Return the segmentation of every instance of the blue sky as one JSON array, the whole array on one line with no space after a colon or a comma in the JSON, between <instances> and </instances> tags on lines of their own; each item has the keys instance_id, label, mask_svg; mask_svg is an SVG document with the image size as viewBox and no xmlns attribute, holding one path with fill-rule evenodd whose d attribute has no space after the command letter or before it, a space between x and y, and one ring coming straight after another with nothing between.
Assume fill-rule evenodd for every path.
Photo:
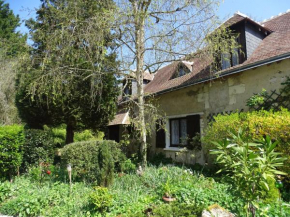
<instances>
[{"instance_id":1,"label":"blue sky","mask_svg":"<svg viewBox=\"0 0 290 217\"><path fill-rule=\"evenodd\" d=\"M257 21L263 21L264 19L268 19L272 16L278 15L280 13L286 12L290 7L290 0L225 0L223 1L221 0L220 6L218 12L219 17L224 20L232 15L237 11L239 11L249 16ZM35 17L35 11L34 9L40 6L40 0L3 0L7 3L9 3L10 7L15 13L20 15L21 20L27 19L31 17ZM23 34L29 32L23 24L19 29Z\"/></svg>"}]
</instances>

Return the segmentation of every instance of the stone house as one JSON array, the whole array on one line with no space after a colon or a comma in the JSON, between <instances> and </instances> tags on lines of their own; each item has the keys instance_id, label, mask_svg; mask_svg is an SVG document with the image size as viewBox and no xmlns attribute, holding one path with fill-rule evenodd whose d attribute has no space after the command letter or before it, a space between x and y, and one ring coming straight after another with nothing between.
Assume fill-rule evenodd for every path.
<instances>
[{"instance_id":1,"label":"stone house","mask_svg":"<svg viewBox=\"0 0 290 217\"><path fill-rule=\"evenodd\" d=\"M248 98L264 89L268 91L277 90L281 87L281 83L290 75L290 11L260 23L256 22L245 15L238 12L224 23L231 29L239 34L237 41L241 46L236 55L228 54L226 58L222 54L219 60L220 64L220 71L213 75L208 69L209 64L205 59L198 58L187 61L174 62L162 68L155 73L153 78L145 87L145 92L155 95L160 107L166 114L166 129L155 132L149 140L151 147L151 151L156 153L161 152L178 161L180 157L177 153L188 144L181 139L186 136L192 137L198 133L203 134L204 130L215 114L235 111L248 110L246 103ZM127 113L121 112L116 117L110 124L111 128L118 126L119 134L121 136L121 126L129 123L128 117ZM193 161L203 164L205 161L202 150ZM182 158L188 162L193 162L189 154Z\"/></svg>"}]
</instances>

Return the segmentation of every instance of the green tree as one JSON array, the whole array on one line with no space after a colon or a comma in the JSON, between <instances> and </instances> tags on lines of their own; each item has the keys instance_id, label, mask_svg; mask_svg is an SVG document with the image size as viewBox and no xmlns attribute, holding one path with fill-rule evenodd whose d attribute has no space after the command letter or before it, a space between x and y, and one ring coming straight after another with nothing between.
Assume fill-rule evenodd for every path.
<instances>
[{"instance_id":1,"label":"green tree","mask_svg":"<svg viewBox=\"0 0 290 217\"><path fill-rule=\"evenodd\" d=\"M30 29L31 37L34 43L29 54L24 60L19 71L17 86L17 104L20 116L31 128L42 128L43 124L52 125L58 125L63 123L67 124L66 143L73 143L74 131L80 128L89 128L96 129L106 125L109 120L113 118L116 108L116 100L118 93L114 72L116 67L113 38L109 28L113 15L114 5L111 0L104 1L86 0L42 0L42 5L37 11L37 19L27 21L27 25Z\"/></svg>"},{"instance_id":2,"label":"green tree","mask_svg":"<svg viewBox=\"0 0 290 217\"><path fill-rule=\"evenodd\" d=\"M0 1L0 37L1 51L3 47L4 44L7 49L6 52L11 55L19 52L23 50L26 39L26 35L22 35L21 33L16 31L16 28L20 26L20 20L19 16L14 14L12 10L9 8L9 4L3 2L5 1L1 0Z\"/></svg>"},{"instance_id":3,"label":"green tree","mask_svg":"<svg viewBox=\"0 0 290 217\"><path fill-rule=\"evenodd\" d=\"M0 124L7 125L19 122L17 114L17 110L15 106L15 79L16 75L15 71L15 67L17 63L19 54L23 53L25 50L26 35L23 35L16 31L16 29L20 24L20 20L18 15L14 15L13 11L9 9L9 4L5 3L1 0L0 1Z\"/></svg>"}]
</instances>

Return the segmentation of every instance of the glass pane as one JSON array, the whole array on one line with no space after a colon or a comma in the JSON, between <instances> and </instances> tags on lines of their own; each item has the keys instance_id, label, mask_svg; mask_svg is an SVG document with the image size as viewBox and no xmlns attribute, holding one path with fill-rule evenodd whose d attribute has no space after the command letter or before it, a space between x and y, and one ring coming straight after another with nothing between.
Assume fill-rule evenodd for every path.
<instances>
[{"instance_id":1,"label":"glass pane","mask_svg":"<svg viewBox=\"0 0 290 217\"><path fill-rule=\"evenodd\" d=\"M181 142L180 143L184 145L188 144L187 143L187 120L185 119L181 119L180 122L181 125L180 130L181 130L180 134L181 138L180 137Z\"/></svg>"},{"instance_id":2,"label":"glass pane","mask_svg":"<svg viewBox=\"0 0 290 217\"><path fill-rule=\"evenodd\" d=\"M238 52L238 48L235 48L232 55L232 60L233 66L240 64L239 63L239 61L238 56L239 58Z\"/></svg>"},{"instance_id":3,"label":"glass pane","mask_svg":"<svg viewBox=\"0 0 290 217\"><path fill-rule=\"evenodd\" d=\"M185 75L185 70L183 68L179 68L179 77L180 77L184 75Z\"/></svg>"},{"instance_id":4,"label":"glass pane","mask_svg":"<svg viewBox=\"0 0 290 217\"><path fill-rule=\"evenodd\" d=\"M222 66L222 70L225 69L229 68L230 66L231 68L230 59L230 55L228 54L222 54L221 56Z\"/></svg>"},{"instance_id":5,"label":"glass pane","mask_svg":"<svg viewBox=\"0 0 290 217\"><path fill-rule=\"evenodd\" d=\"M173 145L178 145L179 143L179 120L171 120L171 141Z\"/></svg>"}]
</instances>

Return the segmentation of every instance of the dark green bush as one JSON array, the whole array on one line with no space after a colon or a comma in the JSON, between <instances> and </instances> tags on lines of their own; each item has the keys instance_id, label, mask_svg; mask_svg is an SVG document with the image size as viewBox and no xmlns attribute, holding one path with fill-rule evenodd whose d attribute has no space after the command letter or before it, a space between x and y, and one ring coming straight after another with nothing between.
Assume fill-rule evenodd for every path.
<instances>
[{"instance_id":1,"label":"dark green bush","mask_svg":"<svg viewBox=\"0 0 290 217\"><path fill-rule=\"evenodd\" d=\"M31 129L26 129L24 130L25 138L25 142L23 146L23 168L26 169L31 166L35 166L42 162L53 163L55 154L55 145L53 141L52 132L48 129L43 130Z\"/></svg>"},{"instance_id":2,"label":"dark green bush","mask_svg":"<svg viewBox=\"0 0 290 217\"><path fill-rule=\"evenodd\" d=\"M90 182L96 182L101 185L106 186L112 183L114 175L114 171L120 171L120 166L126 159L125 155L121 151L118 144L113 141L106 140L102 141L96 141L78 142L67 145L61 150L61 159L63 165L70 164L72 165L72 172L74 180L84 180Z\"/></svg>"},{"instance_id":3,"label":"dark green bush","mask_svg":"<svg viewBox=\"0 0 290 217\"><path fill-rule=\"evenodd\" d=\"M23 127L19 125L13 125L11 126L0 126L0 179L4 179L11 178L15 175L16 175L22 162L22 148L24 140L23 129Z\"/></svg>"}]
</instances>

